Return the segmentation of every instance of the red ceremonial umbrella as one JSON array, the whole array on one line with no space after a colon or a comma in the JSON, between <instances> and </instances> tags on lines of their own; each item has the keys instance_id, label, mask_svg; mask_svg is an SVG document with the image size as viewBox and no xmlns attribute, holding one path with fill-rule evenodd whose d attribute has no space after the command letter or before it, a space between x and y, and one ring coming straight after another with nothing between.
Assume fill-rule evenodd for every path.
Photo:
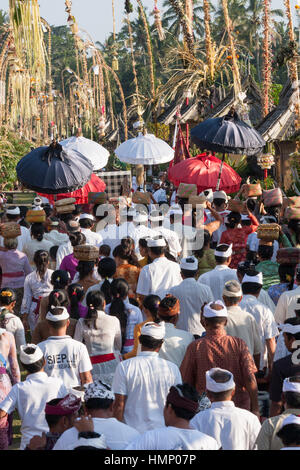
<instances>
[{"instance_id":1,"label":"red ceremonial umbrella","mask_svg":"<svg viewBox=\"0 0 300 470\"><path fill-rule=\"evenodd\" d=\"M206 189L211 189L215 192L222 161L215 156L202 153L193 158L189 158L176 164L168 170L168 178L177 188L180 183L193 184L197 185L198 194ZM219 190L223 190L227 193L233 193L239 190L241 181L241 177L226 163L224 161Z\"/></svg>"},{"instance_id":2,"label":"red ceremonial umbrella","mask_svg":"<svg viewBox=\"0 0 300 470\"><path fill-rule=\"evenodd\" d=\"M43 194L39 193L39 195L48 198L50 203L54 204L55 200L58 200L66 198L76 198L76 204L88 204L88 194L91 192L105 192L106 185L96 174L92 173L90 181L86 185L79 189L70 193L59 194L55 195L57 199L54 199L54 194Z\"/></svg>"}]
</instances>

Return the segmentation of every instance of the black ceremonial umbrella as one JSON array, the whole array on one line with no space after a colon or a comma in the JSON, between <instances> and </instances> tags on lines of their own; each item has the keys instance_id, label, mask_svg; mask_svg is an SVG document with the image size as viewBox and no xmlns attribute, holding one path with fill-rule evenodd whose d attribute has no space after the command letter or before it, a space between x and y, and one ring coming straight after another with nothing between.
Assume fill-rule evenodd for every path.
<instances>
[{"instance_id":1,"label":"black ceremonial umbrella","mask_svg":"<svg viewBox=\"0 0 300 470\"><path fill-rule=\"evenodd\" d=\"M33 150L19 161L16 168L17 176L18 180L27 188L41 193L52 194L67 193L83 187L90 180L93 170L92 164L89 160L76 150L64 149L60 144L53 142L49 147L45 146Z\"/></svg>"},{"instance_id":2,"label":"black ceremonial umbrella","mask_svg":"<svg viewBox=\"0 0 300 470\"><path fill-rule=\"evenodd\" d=\"M228 153L232 154L255 155L261 152L266 143L260 134L253 128L239 119L237 114L232 108L229 113L223 117L207 119L196 126L191 131L191 139L201 150L209 150L223 154L222 162L224 162L225 154ZM217 188L217 190L221 179L222 169L223 165L221 165Z\"/></svg>"}]
</instances>

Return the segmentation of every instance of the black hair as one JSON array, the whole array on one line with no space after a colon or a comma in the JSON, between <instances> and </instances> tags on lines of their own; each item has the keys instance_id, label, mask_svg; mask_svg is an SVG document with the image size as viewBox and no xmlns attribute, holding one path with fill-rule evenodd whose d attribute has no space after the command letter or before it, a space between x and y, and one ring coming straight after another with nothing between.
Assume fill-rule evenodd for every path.
<instances>
[{"instance_id":1,"label":"black hair","mask_svg":"<svg viewBox=\"0 0 300 470\"><path fill-rule=\"evenodd\" d=\"M111 252L111 248L110 246L106 244L102 244L99 249L99 254L104 256L109 257Z\"/></svg>"},{"instance_id":2,"label":"black hair","mask_svg":"<svg viewBox=\"0 0 300 470\"><path fill-rule=\"evenodd\" d=\"M73 216L72 213L66 213L62 214L58 214L59 219L66 224L72 220L73 220Z\"/></svg>"},{"instance_id":3,"label":"black hair","mask_svg":"<svg viewBox=\"0 0 300 470\"><path fill-rule=\"evenodd\" d=\"M140 238L139 241L139 245L143 248L148 248L147 243L147 238Z\"/></svg>"},{"instance_id":4,"label":"black hair","mask_svg":"<svg viewBox=\"0 0 300 470\"><path fill-rule=\"evenodd\" d=\"M86 218L79 220L80 227L83 228L89 229L94 225L94 221L90 219Z\"/></svg>"},{"instance_id":5,"label":"black hair","mask_svg":"<svg viewBox=\"0 0 300 470\"><path fill-rule=\"evenodd\" d=\"M37 250L34 255L34 256L33 260L35 264L37 269L36 270L39 275L41 279L43 279L48 267L49 259L49 253L45 250Z\"/></svg>"},{"instance_id":6,"label":"black hair","mask_svg":"<svg viewBox=\"0 0 300 470\"><path fill-rule=\"evenodd\" d=\"M110 258L107 257L100 260L98 266L98 273L104 281L101 286L101 290L104 294L106 303L108 304L110 303L112 299L111 294L111 284L109 280L108 279L113 277L115 275L116 271L116 263L114 259Z\"/></svg>"},{"instance_id":7,"label":"black hair","mask_svg":"<svg viewBox=\"0 0 300 470\"><path fill-rule=\"evenodd\" d=\"M140 267L137 256L136 255L134 251L135 248L133 239L130 237L125 237L121 240L121 244L116 247L113 251L113 255L114 257L118 257L124 260L127 260L128 263L137 267Z\"/></svg>"},{"instance_id":8,"label":"black hair","mask_svg":"<svg viewBox=\"0 0 300 470\"><path fill-rule=\"evenodd\" d=\"M199 403L200 397L197 391L194 387L187 383L182 383L184 384L179 384L175 387L180 389L184 397L195 402L195 403ZM176 416L179 418L184 419L190 421L196 414L196 412L181 408L174 405L167 400L166 403L167 406L170 405L174 411Z\"/></svg>"},{"instance_id":9,"label":"black hair","mask_svg":"<svg viewBox=\"0 0 300 470\"><path fill-rule=\"evenodd\" d=\"M141 345L149 349L155 350L163 344L163 339L161 340L155 339L148 335L140 335L139 337L139 341Z\"/></svg>"},{"instance_id":10,"label":"black hair","mask_svg":"<svg viewBox=\"0 0 300 470\"><path fill-rule=\"evenodd\" d=\"M277 437L281 439L284 445L285 446L296 445L300 445L300 425L298 424L293 423L283 426L277 433Z\"/></svg>"},{"instance_id":11,"label":"black hair","mask_svg":"<svg viewBox=\"0 0 300 470\"><path fill-rule=\"evenodd\" d=\"M0 293L0 302L1 306L7 306L9 305L17 299L16 294L14 290L8 287L3 287L5 288L1 288ZM12 294L9 296L2 295L3 291L4 292L6 292Z\"/></svg>"},{"instance_id":12,"label":"black hair","mask_svg":"<svg viewBox=\"0 0 300 470\"><path fill-rule=\"evenodd\" d=\"M231 211L227 216L226 215L228 222L225 222L226 227L232 229L241 221L241 214L238 212Z\"/></svg>"},{"instance_id":13,"label":"black hair","mask_svg":"<svg viewBox=\"0 0 300 470\"><path fill-rule=\"evenodd\" d=\"M249 200L248 198L246 202L247 208L248 208L250 212L254 212L256 207L256 201L253 199L249 198Z\"/></svg>"},{"instance_id":14,"label":"black hair","mask_svg":"<svg viewBox=\"0 0 300 470\"><path fill-rule=\"evenodd\" d=\"M285 320L284 324L289 324L295 326L296 326L300 325L300 317L292 317ZM300 340L300 333L285 333L289 341L293 340L291 339Z\"/></svg>"},{"instance_id":15,"label":"black hair","mask_svg":"<svg viewBox=\"0 0 300 470\"><path fill-rule=\"evenodd\" d=\"M144 308L145 308L150 311L152 317L154 322L159 322L158 314L158 310L160 303L161 300L159 296L152 294L150 294L144 298L143 303Z\"/></svg>"},{"instance_id":16,"label":"black hair","mask_svg":"<svg viewBox=\"0 0 300 470\"><path fill-rule=\"evenodd\" d=\"M95 265L95 261L79 261L79 262L76 268L79 274L79 279L81 280L83 279L92 273L93 273Z\"/></svg>"},{"instance_id":17,"label":"black hair","mask_svg":"<svg viewBox=\"0 0 300 470\"><path fill-rule=\"evenodd\" d=\"M69 239L72 246L73 247L86 244L86 237L83 233L79 232L69 233Z\"/></svg>"},{"instance_id":18,"label":"black hair","mask_svg":"<svg viewBox=\"0 0 300 470\"><path fill-rule=\"evenodd\" d=\"M91 410L96 410L103 409L105 410L109 408L113 402L113 400L111 399L105 398L89 398L86 402L85 400L85 405L86 409Z\"/></svg>"},{"instance_id":19,"label":"black hair","mask_svg":"<svg viewBox=\"0 0 300 470\"><path fill-rule=\"evenodd\" d=\"M57 245L53 246L52 246L49 251L50 257L52 260L56 260L57 253L59 246Z\"/></svg>"},{"instance_id":20,"label":"black hair","mask_svg":"<svg viewBox=\"0 0 300 470\"><path fill-rule=\"evenodd\" d=\"M226 200L225 200L221 198L215 198L213 199L213 203L216 207L220 207L222 204L226 203Z\"/></svg>"},{"instance_id":21,"label":"black hair","mask_svg":"<svg viewBox=\"0 0 300 470\"><path fill-rule=\"evenodd\" d=\"M278 223L279 222L282 205L283 204L281 204L277 205L268 207L265 207L265 211L267 212L267 215L272 216L276 218L276 222Z\"/></svg>"},{"instance_id":22,"label":"black hair","mask_svg":"<svg viewBox=\"0 0 300 470\"><path fill-rule=\"evenodd\" d=\"M204 317L207 324L212 327L216 327L220 325L224 325L226 322L227 318L225 317L218 317L208 318Z\"/></svg>"},{"instance_id":23,"label":"black hair","mask_svg":"<svg viewBox=\"0 0 300 470\"><path fill-rule=\"evenodd\" d=\"M21 211L20 209L20 214L6 214L6 216L8 221L13 221L19 219L21 216ZM17 206L10 206L10 209L13 210L17 209Z\"/></svg>"},{"instance_id":24,"label":"black hair","mask_svg":"<svg viewBox=\"0 0 300 470\"><path fill-rule=\"evenodd\" d=\"M204 248L207 246L209 246L211 241L211 237L210 232L206 229L204 229L203 234L203 245L201 249L200 250L196 250L194 251L194 255L198 257L200 259L203 257L204 253Z\"/></svg>"},{"instance_id":25,"label":"black hair","mask_svg":"<svg viewBox=\"0 0 300 470\"><path fill-rule=\"evenodd\" d=\"M56 270L52 273L51 278L51 285L52 283L54 289L63 289L68 285L70 277L68 272L64 270Z\"/></svg>"},{"instance_id":26,"label":"black hair","mask_svg":"<svg viewBox=\"0 0 300 470\"><path fill-rule=\"evenodd\" d=\"M46 215L46 217L49 217L52 211L52 210L49 204L42 204L43 209Z\"/></svg>"},{"instance_id":27,"label":"black hair","mask_svg":"<svg viewBox=\"0 0 300 470\"><path fill-rule=\"evenodd\" d=\"M31 227L31 235L38 241L42 241L45 231L45 229L42 223L33 223Z\"/></svg>"},{"instance_id":28,"label":"black hair","mask_svg":"<svg viewBox=\"0 0 300 470\"><path fill-rule=\"evenodd\" d=\"M247 283L242 283L242 289L243 295L258 295L262 288L262 285L257 283L245 282Z\"/></svg>"},{"instance_id":29,"label":"black hair","mask_svg":"<svg viewBox=\"0 0 300 470\"><path fill-rule=\"evenodd\" d=\"M167 249L167 247L165 246L161 247L148 247L149 250L156 256L160 256L164 254L165 256Z\"/></svg>"},{"instance_id":30,"label":"black hair","mask_svg":"<svg viewBox=\"0 0 300 470\"><path fill-rule=\"evenodd\" d=\"M20 359L20 362L24 369L30 374L36 373L40 371L43 367L45 363L45 360L43 356L42 358L35 362L31 364L24 364ZM24 352L27 354L34 354L36 349L28 346L28 347L24 349Z\"/></svg>"},{"instance_id":31,"label":"black hair","mask_svg":"<svg viewBox=\"0 0 300 470\"><path fill-rule=\"evenodd\" d=\"M295 268L297 267L293 264L280 264L278 268L279 278L280 276L280 282L284 283L288 283L288 290L293 290L294 284ZM286 278L289 277L289 279Z\"/></svg>"},{"instance_id":32,"label":"black hair","mask_svg":"<svg viewBox=\"0 0 300 470\"><path fill-rule=\"evenodd\" d=\"M50 292L48 300L48 311L51 311L51 307L65 307L68 305L69 301L68 296L65 290L61 289L55 289Z\"/></svg>"},{"instance_id":33,"label":"black hair","mask_svg":"<svg viewBox=\"0 0 300 470\"><path fill-rule=\"evenodd\" d=\"M296 219L290 219L288 223L288 228L294 232L296 236L296 243L299 244L300 244L300 220Z\"/></svg>"},{"instance_id":34,"label":"black hair","mask_svg":"<svg viewBox=\"0 0 300 470\"><path fill-rule=\"evenodd\" d=\"M91 324L90 320L94 321L94 327L96 327L95 321L95 319L97 315L97 310L99 310L103 311L105 302L105 298L103 293L99 290L94 290L96 291L91 291L87 294L86 299L86 303L88 308L88 312L84 320L91 328Z\"/></svg>"},{"instance_id":35,"label":"black hair","mask_svg":"<svg viewBox=\"0 0 300 470\"><path fill-rule=\"evenodd\" d=\"M121 278L116 278L118 279L114 279L110 285L110 291L112 296L112 300L110 306L110 315L116 316L120 321L122 337L122 345L124 345L126 338L126 331L128 316L128 312L124 303L123 299L127 297L129 290L129 286L126 280Z\"/></svg>"},{"instance_id":36,"label":"black hair","mask_svg":"<svg viewBox=\"0 0 300 470\"><path fill-rule=\"evenodd\" d=\"M300 393L288 391L289 392L284 392L285 401L289 408L299 408L300 410Z\"/></svg>"},{"instance_id":37,"label":"black hair","mask_svg":"<svg viewBox=\"0 0 300 470\"><path fill-rule=\"evenodd\" d=\"M78 319L80 318L79 311L79 304L83 299L85 295L85 293L84 289L80 284L74 283L70 285L69 285L67 290L69 298L70 304L70 317L74 319Z\"/></svg>"},{"instance_id":38,"label":"black hair","mask_svg":"<svg viewBox=\"0 0 300 470\"><path fill-rule=\"evenodd\" d=\"M261 259L266 260L271 260L271 259L273 255L273 246L265 245L259 245L258 250L258 255Z\"/></svg>"}]
</instances>

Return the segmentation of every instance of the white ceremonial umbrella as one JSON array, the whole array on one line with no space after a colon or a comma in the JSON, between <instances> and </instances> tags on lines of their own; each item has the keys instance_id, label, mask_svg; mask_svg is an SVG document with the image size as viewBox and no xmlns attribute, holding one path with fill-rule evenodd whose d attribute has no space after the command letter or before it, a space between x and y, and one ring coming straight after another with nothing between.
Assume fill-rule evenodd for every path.
<instances>
[{"instance_id":1,"label":"white ceremonial umbrella","mask_svg":"<svg viewBox=\"0 0 300 470\"><path fill-rule=\"evenodd\" d=\"M68 149L76 150L90 160L93 166L93 170L98 170L103 168L107 165L109 155L109 151L99 144L93 141L82 136L77 137L73 136L60 142L63 148Z\"/></svg>"},{"instance_id":2,"label":"white ceremonial umbrella","mask_svg":"<svg viewBox=\"0 0 300 470\"><path fill-rule=\"evenodd\" d=\"M131 164L138 165L156 165L170 162L174 157L174 151L167 143L151 134L144 134L140 133L138 137L130 139L121 144L115 151L116 154L120 161Z\"/></svg>"}]
</instances>

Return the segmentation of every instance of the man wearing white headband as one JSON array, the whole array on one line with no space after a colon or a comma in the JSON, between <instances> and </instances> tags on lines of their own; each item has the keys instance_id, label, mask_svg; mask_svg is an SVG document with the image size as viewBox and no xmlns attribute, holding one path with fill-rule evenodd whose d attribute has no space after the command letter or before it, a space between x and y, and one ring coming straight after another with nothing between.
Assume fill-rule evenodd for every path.
<instances>
[{"instance_id":1,"label":"man wearing white headband","mask_svg":"<svg viewBox=\"0 0 300 470\"><path fill-rule=\"evenodd\" d=\"M150 215L149 220L150 218L151 224L151 228L155 233L160 235L164 237L167 241L170 253L176 259L179 257L182 250L181 243L180 245L178 234L174 231L170 230L170 229L163 226L164 221L165 217L162 212L157 211L153 211Z\"/></svg>"},{"instance_id":2,"label":"man wearing white headband","mask_svg":"<svg viewBox=\"0 0 300 470\"><path fill-rule=\"evenodd\" d=\"M213 301L213 296L210 287L204 284L197 282L196 280L198 269L198 260L193 256L185 258L180 261L180 266L182 281L180 284L169 289L169 293L178 298L181 306L177 327L200 337L204 330L200 320L201 320L201 315L200 313L202 305Z\"/></svg>"},{"instance_id":3,"label":"man wearing white headband","mask_svg":"<svg viewBox=\"0 0 300 470\"><path fill-rule=\"evenodd\" d=\"M123 450L128 444L139 436L139 432L124 423L117 420L113 417L114 395L109 386L97 378L93 383L88 385L85 389L84 400L86 412L86 419L89 414L92 420L93 427L94 432L105 436L108 448L112 450ZM78 429L74 426L63 433L54 446L53 450L72 450L78 439Z\"/></svg>"},{"instance_id":4,"label":"man wearing white headband","mask_svg":"<svg viewBox=\"0 0 300 470\"><path fill-rule=\"evenodd\" d=\"M188 347L180 369L182 375L183 381L189 383L195 387L200 394L205 392L206 388L205 375L206 371L214 367L222 367L234 374L236 386L236 392L233 398L235 405L241 408L250 410L259 416L256 378L254 374L257 370L253 359L245 342L241 339L227 335L225 329L228 315L226 306L219 300L205 305L202 309L202 313L201 322L206 331L206 335L191 343Z\"/></svg>"},{"instance_id":5,"label":"man wearing white headband","mask_svg":"<svg viewBox=\"0 0 300 470\"><path fill-rule=\"evenodd\" d=\"M232 399L235 393L235 384L233 374L227 370L219 368L212 368L206 372L206 393L212 404L211 407L197 414L191 421L191 426L213 437L217 441L219 446L224 450L254 450L256 439L261 427L258 417L246 410L236 407Z\"/></svg>"},{"instance_id":6,"label":"man wearing white headband","mask_svg":"<svg viewBox=\"0 0 300 470\"><path fill-rule=\"evenodd\" d=\"M283 380L288 377L300 375L300 352L297 352L299 348L300 334L300 320L299 316L294 318L290 318L286 324L279 326L283 331L284 341L285 345L289 352L288 355L274 362L272 370L270 388L270 397L271 403L270 412L270 416L274 416L280 414L283 406L282 393Z\"/></svg>"},{"instance_id":7,"label":"man wearing white headband","mask_svg":"<svg viewBox=\"0 0 300 470\"><path fill-rule=\"evenodd\" d=\"M152 238L155 236L155 232L148 226L148 213L144 212L137 212L135 217L133 219L133 227L131 231L130 230L130 235L133 239L135 243L135 251L138 257L138 258L142 258L140 254L139 247L139 240L142 238Z\"/></svg>"},{"instance_id":8,"label":"man wearing white headband","mask_svg":"<svg viewBox=\"0 0 300 470\"><path fill-rule=\"evenodd\" d=\"M224 303L227 307L228 317L226 328L226 331L228 335L237 337L243 339L249 348L250 353L253 357L257 368L259 368L260 360L260 356L262 352L262 345L259 328L253 316L241 308L239 305L242 299L242 291L241 286L238 281L232 280L225 283L223 291L223 297Z\"/></svg>"},{"instance_id":9,"label":"man wearing white headband","mask_svg":"<svg viewBox=\"0 0 300 470\"><path fill-rule=\"evenodd\" d=\"M20 226L21 231L21 235L17 237L18 244L17 246L17 250L22 251L23 251L24 246L31 241L31 239L30 230L24 226L20 225L19 223L22 219L21 220L21 215L20 208L16 206L12 206L6 209L6 217L8 222L14 222L19 224ZM0 246L4 248L4 240L2 236L0 236Z\"/></svg>"},{"instance_id":10,"label":"man wearing white headband","mask_svg":"<svg viewBox=\"0 0 300 470\"><path fill-rule=\"evenodd\" d=\"M0 404L0 418L17 410L22 422L21 427L21 442L20 449L24 449L34 435L38 435L49 430L45 417L44 409L47 402L55 398L62 398L68 394L67 389L61 379L56 377L48 377L44 371L45 361L42 350L37 346L33 344L21 345L20 358L21 365L27 373L26 380L15 384L6 397Z\"/></svg>"},{"instance_id":11,"label":"man wearing white headband","mask_svg":"<svg viewBox=\"0 0 300 470\"><path fill-rule=\"evenodd\" d=\"M267 419L263 423L261 429L256 441L258 450L279 450L283 447L282 440L277 436L277 432L281 429L284 419L291 415L300 415L300 375L296 376L290 377L284 379L282 389L282 400L284 404L284 411L280 414Z\"/></svg>"},{"instance_id":12,"label":"man wearing white headband","mask_svg":"<svg viewBox=\"0 0 300 470\"><path fill-rule=\"evenodd\" d=\"M169 260L165 257L167 246L165 239L162 237L147 239L148 255L153 262L143 267L140 273L136 291L142 301L145 296L152 294L157 295L162 299L172 287L177 285L181 282L180 269L178 264Z\"/></svg>"},{"instance_id":13,"label":"man wearing white headband","mask_svg":"<svg viewBox=\"0 0 300 470\"><path fill-rule=\"evenodd\" d=\"M65 307L52 307L46 316L46 320L48 320L50 337L48 339L38 344L44 355L46 362L45 367L45 371L49 376L62 378L66 387L73 387L92 382L92 378L91 374L92 366L86 346L66 335L66 330L70 323L69 319L69 315Z\"/></svg>"},{"instance_id":14,"label":"man wearing white headband","mask_svg":"<svg viewBox=\"0 0 300 470\"><path fill-rule=\"evenodd\" d=\"M274 316L277 323L283 323L287 319L294 316L295 309L300 308L298 301L300 297L300 265L298 265L296 269L295 276L295 284L298 286L294 289L282 293L278 301L275 312Z\"/></svg>"},{"instance_id":15,"label":"man wearing white headband","mask_svg":"<svg viewBox=\"0 0 300 470\"><path fill-rule=\"evenodd\" d=\"M280 450L300 450L300 415L291 415L284 419L281 428L278 432L277 435L282 441L284 445Z\"/></svg>"},{"instance_id":16,"label":"man wearing white headband","mask_svg":"<svg viewBox=\"0 0 300 470\"><path fill-rule=\"evenodd\" d=\"M215 250L215 254L216 266L213 270L207 272L198 277L198 283L204 284L210 287L214 299L221 299L225 282L231 280L237 280L236 270L229 268L231 261L232 249L232 245L221 244L217 246Z\"/></svg>"},{"instance_id":17,"label":"man wearing white headband","mask_svg":"<svg viewBox=\"0 0 300 470\"><path fill-rule=\"evenodd\" d=\"M165 335L165 328L164 321L158 324L153 322L148 322L143 325L139 339L141 346L141 351L137 356L122 362L118 365L114 376L112 388L115 394L115 411L114 416L140 432L144 432L164 425L163 414L166 397L171 386L182 382L180 373L178 367L174 364L159 357L158 353L163 343Z\"/></svg>"},{"instance_id":18,"label":"man wearing white headband","mask_svg":"<svg viewBox=\"0 0 300 470\"><path fill-rule=\"evenodd\" d=\"M86 244L95 246L100 247L100 246L103 241L102 237L99 233L95 232L92 231L95 221L93 215L84 213L80 215L79 219L79 223L81 228L81 232L85 235L86 239Z\"/></svg>"},{"instance_id":19,"label":"man wearing white headband","mask_svg":"<svg viewBox=\"0 0 300 470\"><path fill-rule=\"evenodd\" d=\"M273 359L276 346L276 338L279 334L279 332L273 315L270 309L260 302L259 302L258 297L261 291L263 283L263 274L251 269L245 273L242 283L243 298L239 306L253 316L259 328L260 338L261 338L262 350L259 369L265 373L267 367L269 375L271 372Z\"/></svg>"}]
</instances>

